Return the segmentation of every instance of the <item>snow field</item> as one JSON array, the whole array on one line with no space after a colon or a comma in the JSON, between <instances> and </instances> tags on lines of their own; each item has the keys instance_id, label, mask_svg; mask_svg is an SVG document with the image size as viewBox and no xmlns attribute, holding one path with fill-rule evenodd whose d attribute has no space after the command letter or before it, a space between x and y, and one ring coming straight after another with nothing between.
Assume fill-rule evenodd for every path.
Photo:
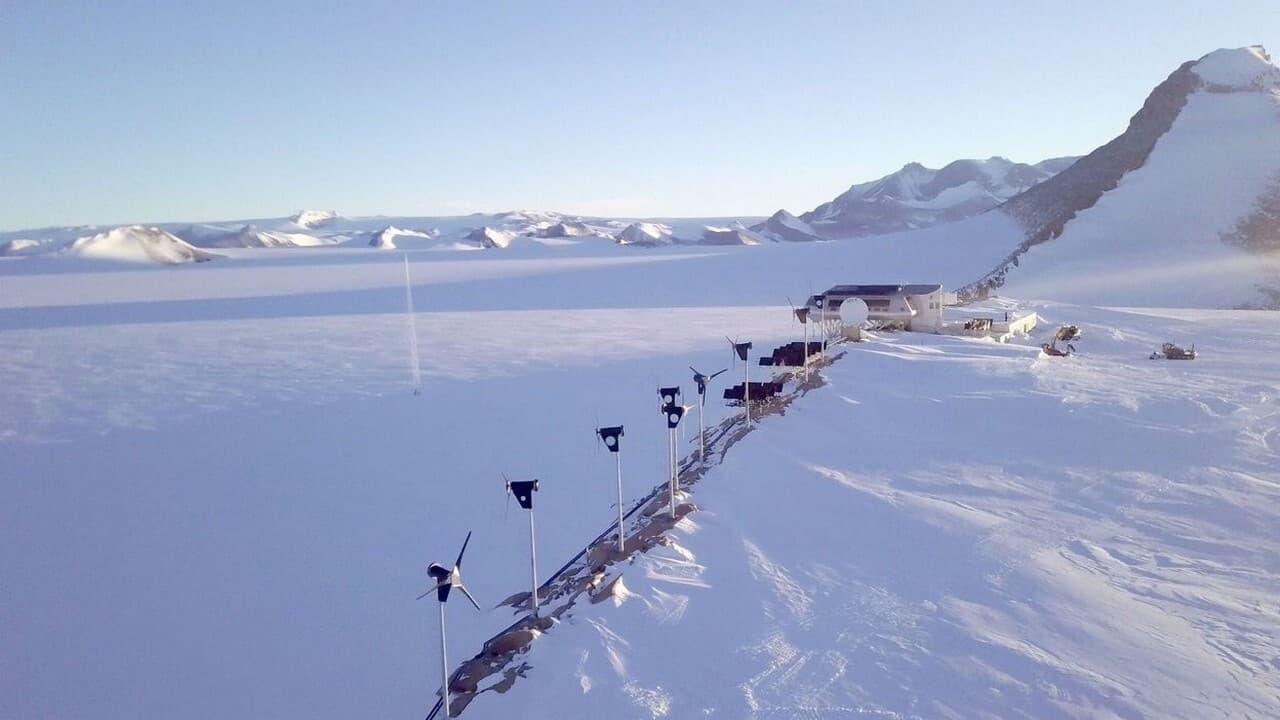
<instances>
[{"instance_id":1,"label":"snow field","mask_svg":"<svg viewBox=\"0 0 1280 720\"><path fill-rule=\"evenodd\" d=\"M682 574L672 578L661 555L621 571L631 597L619 607L587 608L539 641L528 657L530 682L517 682L510 699L487 696L468 709L469 717L497 717L506 707L555 707L570 716L677 717L712 714L740 717L1202 717L1208 714L1266 717L1280 707L1280 648L1272 630L1280 619L1275 576L1280 508L1280 412L1276 405L1280 363L1258 360L1276 351L1277 320L1265 313L1145 313L1052 305L1041 310L1051 318L1083 322L1082 354L1066 359L1041 357L1034 347L905 334L859 344L827 372L832 387L810 394L730 451L728 460L699 483L692 499L703 509L674 533ZM1146 360L1147 348L1160 338L1196 337L1205 356L1189 364Z\"/></svg>"},{"instance_id":2,"label":"snow field","mask_svg":"<svg viewBox=\"0 0 1280 720\"><path fill-rule=\"evenodd\" d=\"M525 521L503 496L501 477L539 477L539 556L546 574L613 520L613 462L591 432L599 424L625 423L624 486L630 501L663 480L665 444L655 388L678 381L693 400L687 364L711 371L730 364L725 334L768 346L801 336L782 302L834 282L933 278L950 284L1008 251L1017 228L995 215L958 224L968 241L937 231L897 237L903 253L875 253L875 241L601 256L587 246L553 258L535 253L469 259L410 253L426 391L411 395L401 256L368 248L306 256L240 249L218 264L132 271L83 263L36 264L44 273L4 272L0 296L1 552L7 581L0 609L0 716L411 716L431 707L437 685L434 609L411 599L424 590L426 563L450 559L467 530L474 530L466 582L487 607L527 587ZM830 386L809 394L739 443L691 496L700 509L672 531L674 543L621 569L626 592L581 611L534 642L527 673L504 695L485 693L466 710L469 717L530 716L937 717L1202 717L1209 709L1266 717L1277 705L1277 500L1276 321L1270 313L1116 310L1042 304L1046 326L1068 321L1085 329L1078 357L1040 358L1037 337L1010 346L961 338L898 334L857 345L829 373ZM514 618L510 611L449 607L450 645L459 662ZM1188 364L1147 361L1149 350L1167 340L1199 346L1202 358Z\"/></svg>"}]
</instances>

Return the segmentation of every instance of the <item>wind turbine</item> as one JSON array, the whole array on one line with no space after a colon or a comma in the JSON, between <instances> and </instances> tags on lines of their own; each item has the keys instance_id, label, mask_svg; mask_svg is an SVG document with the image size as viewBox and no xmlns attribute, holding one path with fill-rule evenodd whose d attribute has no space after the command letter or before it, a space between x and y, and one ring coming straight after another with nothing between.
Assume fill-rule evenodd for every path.
<instances>
[{"instance_id":1,"label":"wind turbine","mask_svg":"<svg viewBox=\"0 0 1280 720\"><path fill-rule=\"evenodd\" d=\"M749 357L749 353L752 347L752 342L739 343L727 338L738 358L744 361L744 404L746 423L748 427L751 421L750 408L750 389L749 372L750 368Z\"/></svg>"},{"instance_id":2,"label":"wind turbine","mask_svg":"<svg viewBox=\"0 0 1280 720\"><path fill-rule=\"evenodd\" d=\"M694 380L697 386L697 390L699 397L699 440L700 450L699 461L705 464L705 437L704 410L707 384L713 379L719 375L727 371L727 369L723 369L710 375L707 375L690 366L690 370L694 373Z\"/></svg>"},{"instance_id":3,"label":"wind turbine","mask_svg":"<svg viewBox=\"0 0 1280 720\"><path fill-rule=\"evenodd\" d=\"M826 293L815 295L815 300L820 312L821 346L820 347L820 362L825 363L825 353L827 342L827 334L826 311L827 302Z\"/></svg>"},{"instance_id":4,"label":"wind turbine","mask_svg":"<svg viewBox=\"0 0 1280 720\"><path fill-rule=\"evenodd\" d=\"M435 586L416 598L420 601L434 590L438 599L439 611L442 683L442 693L444 717L450 717L449 688L449 668L447 657L445 614L445 606L451 589L456 586L467 598L476 609L480 610L479 605L462 583L461 563L472 532L469 532L451 570L437 563L432 563L427 570L429 576L435 580Z\"/></svg>"},{"instance_id":5,"label":"wind turbine","mask_svg":"<svg viewBox=\"0 0 1280 720\"><path fill-rule=\"evenodd\" d=\"M788 304L791 306L793 314L796 319L802 326L804 335L803 344L803 358L804 376L807 381L808 377L808 327L809 309L807 306L798 308L791 304L790 298L788 297Z\"/></svg>"},{"instance_id":6,"label":"wind turbine","mask_svg":"<svg viewBox=\"0 0 1280 720\"><path fill-rule=\"evenodd\" d=\"M617 467L617 497L618 519L618 552L623 554L625 543L624 516L623 505L620 439L624 434L624 427L620 425L612 427L600 427L596 429L596 433L609 451L615 456Z\"/></svg>"},{"instance_id":7,"label":"wind turbine","mask_svg":"<svg viewBox=\"0 0 1280 720\"><path fill-rule=\"evenodd\" d=\"M661 411L664 415L667 423L668 433L668 458L670 466L669 484L670 514L673 520L676 514L675 509L675 496L678 489L678 478L679 466L677 458L676 429L679 425L681 420L689 408L685 406L677 404L681 393L680 388L676 387L659 388L659 394L663 400Z\"/></svg>"},{"instance_id":8,"label":"wind turbine","mask_svg":"<svg viewBox=\"0 0 1280 720\"><path fill-rule=\"evenodd\" d=\"M539 608L537 567L536 562L536 545L534 525L533 492L539 490L539 481L535 479L530 481L514 481L506 480L506 491L516 497L518 504L524 509L529 510L529 528L531 563L531 602L532 612L536 616Z\"/></svg>"}]
</instances>

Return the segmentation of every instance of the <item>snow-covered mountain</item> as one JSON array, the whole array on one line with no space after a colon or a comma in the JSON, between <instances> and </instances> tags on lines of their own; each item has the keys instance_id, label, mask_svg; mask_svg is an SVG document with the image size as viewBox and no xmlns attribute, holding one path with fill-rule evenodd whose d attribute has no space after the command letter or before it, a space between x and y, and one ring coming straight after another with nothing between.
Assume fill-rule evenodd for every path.
<instances>
[{"instance_id":1,"label":"snow-covered mountain","mask_svg":"<svg viewBox=\"0 0 1280 720\"><path fill-rule=\"evenodd\" d=\"M201 247L216 248L263 248L286 247L314 247L334 244L334 241L305 233L270 231L263 230L251 223L231 232L212 235L204 233L196 233L191 237L185 237L190 244Z\"/></svg>"},{"instance_id":2,"label":"snow-covered mountain","mask_svg":"<svg viewBox=\"0 0 1280 720\"><path fill-rule=\"evenodd\" d=\"M321 227L339 218L338 212L331 210L319 210L309 209L307 210L302 210L289 218L291 222L301 228L314 230Z\"/></svg>"},{"instance_id":3,"label":"snow-covered mountain","mask_svg":"<svg viewBox=\"0 0 1280 720\"><path fill-rule=\"evenodd\" d=\"M1047 179L1071 164L1076 158L1056 158L1033 164L1016 163L1001 157L994 157L984 160L959 159L939 169L932 169L915 162L907 164L900 170L877 180L854 185L834 199L799 217L818 237L842 238L884 234L926 227L967 218L988 210ZM774 232L786 227L792 239L801 239L796 233L805 231L775 214Z\"/></svg>"},{"instance_id":4,"label":"snow-covered mountain","mask_svg":"<svg viewBox=\"0 0 1280 720\"><path fill-rule=\"evenodd\" d=\"M438 236L438 232L404 229L390 225L372 234L367 244L370 247L387 250L388 249L398 249L397 239L402 238L414 238L422 240L429 240Z\"/></svg>"},{"instance_id":5,"label":"snow-covered mountain","mask_svg":"<svg viewBox=\"0 0 1280 720\"><path fill-rule=\"evenodd\" d=\"M1154 90L1123 133L1052 178L1025 191L995 211L1013 218L1021 229L1018 243L1001 263L967 289L979 293L997 287L1032 296L1124 304L1133 302L1205 306L1274 305L1280 296L1280 260L1274 253L1280 223L1275 222L1280 178L1280 73L1262 47L1219 50L1180 67Z\"/></svg>"},{"instance_id":6,"label":"snow-covered mountain","mask_svg":"<svg viewBox=\"0 0 1280 720\"><path fill-rule=\"evenodd\" d=\"M620 244L642 246L653 246L671 244L673 235L671 227L666 225L647 222L633 222L616 234L615 239Z\"/></svg>"},{"instance_id":7,"label":"snow-covered mountain","mask_svg":"<svg viewBox=\"0 0 1280 720\"><path fill-rule=\"evenodd\" d=\"M15 238L0 243L0 257L14 257L38 253L49 242L45 240L22 238Z\"/></svg>"},{"instance_id":8,"label":"snow-covered mountain","mask_svg":"<svg viewBox=\"0 0 1280 720\"><path fill-rule=\"evenodd\" d=\"M697 244L708 245L756 245L772 240L751 229L745 227L740 223L728 227L714 226L707 226L703 229L700 240Z\"/></svg>"},{"instance_id":9,"label":"snow-covered mountain","mask_svg":"<svg viewBox=\"0 0 1280 720\"><path fill-rule=\"evenodd\" d=\"M534 236L541 238L553 238L586 237L596 233L584 222L572 220L561 220L546 227L539 228L534 231Z\"/></svg>"},{"instance_id":10,"label":"snow-covered mountain","mask_svg":"<svg viewBox=\"0 0 1280 720\"><path fill-rule=\"evenodd\" d=\"M130 262L172 264L205 261L215 259L218 255L202 251L179 238L158 228L138 225L120 227L109 231L78 239L63 251L66 255L86 258Z\"/></svg>"},{"instance_id":11,"label":"snow-covered mountain","mask_svg":"<svg viewBox=\"0 0 1280 720\"><path fill-rule=\"evenodd\" d=\"M470 231L465 238L483 248L489 249L493 248L500 249L508 247L514 237L513 233L485 225Z\"/></svg>"},{"instance_id":12,"label":"snow-covered mountain","mask_svg":"<svg viewBox=\"0 0 1280 720\"><path fill-rule=\"evenodd\" d=\"M811 241L819 238L817 232L811 225L796 217L784 209L780 209L766 221L751 228L762 236L777 242L794 242Z\"/></svg>"}]
</instances>

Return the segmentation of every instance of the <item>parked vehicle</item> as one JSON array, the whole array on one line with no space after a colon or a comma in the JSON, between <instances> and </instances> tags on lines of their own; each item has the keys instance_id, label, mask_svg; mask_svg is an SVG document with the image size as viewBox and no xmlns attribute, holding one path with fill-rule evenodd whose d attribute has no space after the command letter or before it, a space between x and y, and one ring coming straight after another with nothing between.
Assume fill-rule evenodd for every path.
<instances>
[{"instance_id":1,"label":"parked vehicle","mask_svg":"<svg viewBox=\"0 0 1280 720\"><path fill-rule=\"evenodd\" d=\"M1197 352L1193 344L1189 350L1172 343L1164 343L1161 348L1150 355L1150 359L1189 360L1197 359Z\"/></svg>"}]
</instances>

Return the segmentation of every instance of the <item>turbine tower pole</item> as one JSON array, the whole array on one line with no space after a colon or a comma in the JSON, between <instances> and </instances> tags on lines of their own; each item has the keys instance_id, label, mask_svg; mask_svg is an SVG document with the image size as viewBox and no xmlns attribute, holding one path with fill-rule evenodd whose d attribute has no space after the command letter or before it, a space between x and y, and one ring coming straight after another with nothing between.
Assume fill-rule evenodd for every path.
<instances>
[{"instance_id":1,"label":"turbine tower pole","mask_svg":"<svg viewBox=\"0 0 1280 720\"><path fill-rule=\"evenodd\" d=\"M809 376L808 357L808 341L809 336L807 318L807 312L806 317L801 320L804 338L803 341L803 357L804 377L807 382Z\"/></svg>"},{"instance_id":2,"label":"turbine tower pole","mask_svg":"<svg viewBox=\"0 0 1280 720\"><path fill-rule=\"evenodd\" d=\"M826 308L827 304L827 298L825 292L821 297L820 310L821 308L821 318L820 322L821 332L821 354L820 359L822 363L825 363L825 353L827 342Z\"/></svg>"},{"instance_id":3,"label":"turbine tower pole","mask_svg":"<svg viewBox=\"0 0 1280 720\"><path fill-rule=\"evenodd\" d=\"M445 602L438 602L439 607L440 641L442 684L443 709L445 718L451 717L450 706L449 675L447 656L447 649L445 631Z\"/></svg>"},{"instance_id":4,"label":"turbine tower pole","mask_svg":"<svg viewBox=\"0 0 1280 720\"><path fill-rule=\"evenodd\" d=\"M531 587L532 609L534 615L537 615L539 607L536 555L536 546L534 526L534 510L531 504L529 511L529 527L531 559Z\"/></svg>"},{"instance_id":5,"label":"turbine tower pole","mask_svg":"<svg viewBox=\"0 0 1280 720\"><path fill-rule=\"evenodd\" d=\"M667 495L671 497L671 519L676 520L676 428L671 428L667 427Z\"/></svg>"},{"instance_id":6,"label":"turbine tower pole","mask_svg":"<svg viewBox=\"0 0 1280 720\"><path fill-rule=\"evenodd\" d=\"M699 443L700 447L699 460L701 464L705 464L705 433L704 416L705 394L700 394L699 399Z\"/></svg>"},{"instance_id":7,"label":"turbine tower pole","mask_svg":"<svg viewBox=\"0 0 1280 720\"><path fill-rule=\"evenodd\" d=\"M622 480L620 449L615 453L617 472L617 497L618 519L618 552L623 554L625 546L624 513L623 506Z\"/></svg>"}]
</instances>

